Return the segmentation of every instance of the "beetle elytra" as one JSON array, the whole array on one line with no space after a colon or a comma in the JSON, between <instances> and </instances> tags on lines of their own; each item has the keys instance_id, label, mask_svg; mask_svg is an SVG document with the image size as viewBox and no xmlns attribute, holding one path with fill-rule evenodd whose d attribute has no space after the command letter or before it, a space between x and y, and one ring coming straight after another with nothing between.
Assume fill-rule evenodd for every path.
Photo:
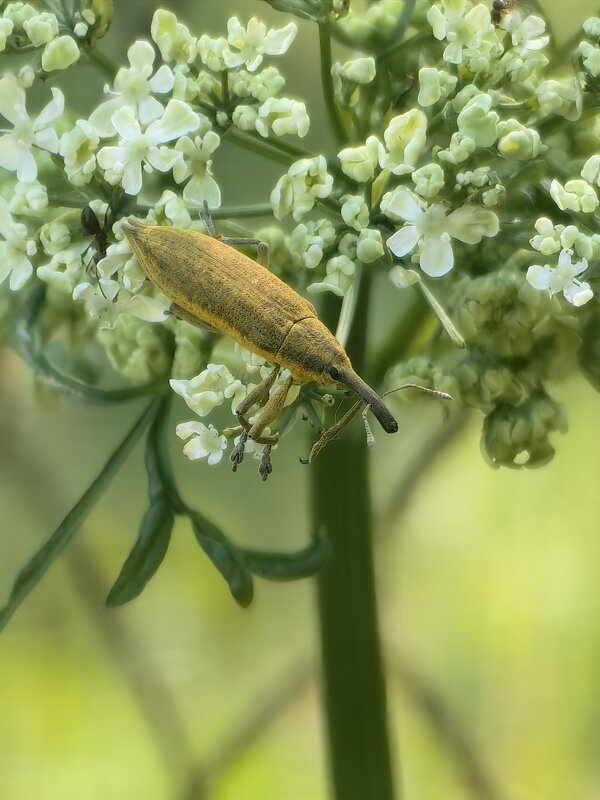
<instances>
[{"instance_id":1,"label":"beetle elytra","mask_svg":"<svg viewBox=\"0 0 600 800\"><path fill-rule=\"evenodd\" d=\"M245 442L249 438L266 446L259 470L264 480L271 471L270 450L279 437L263 435L264 429L277 419L283 408L287 394L292 385L313 382L324 385L335 384L353 392L370 407L383 429L390 434L397 431L397 422L378 395L355 372L343 347L317 316L315 307L266 268L267 246L255 239L227 239L217 236L207 212L204 217L212 236L192 230L147 225L129 217L123 229L146 275L172 302L170 310L174 315L191 323L230 336L244 347L274 364L274 369L245 399L235 411L244 433L231 456L235 468L242 461ZM289 370L290 376L269 398L254 422L250 424L246 417L251 408L267 397L281 368ZM259 263L229 245L254 244L259 246Z\"/></svg>"}]
</instances>

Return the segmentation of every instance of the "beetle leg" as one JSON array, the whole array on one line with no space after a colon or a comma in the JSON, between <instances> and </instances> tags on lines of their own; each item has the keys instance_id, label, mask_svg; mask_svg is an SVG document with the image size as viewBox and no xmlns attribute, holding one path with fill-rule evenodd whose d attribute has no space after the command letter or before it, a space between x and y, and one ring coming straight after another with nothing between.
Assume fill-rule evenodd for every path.
<instances>
[{"instance_id":1,"label":"beetle leg","mask_svg":"<svg viewBox=\"0 0 600 800\"><path fill-rule=\"evenodd\" d=\"M220 333L217 329L200 320L190 312L175 303L172 303L167 311L165 311L165 315L172 315L193 325L201 328L212 333Z\"/></svg>"},{"instance_id":2,"label":"beetle leg","mask_svg":"<svg viewBox=\"0 0 600 800\"><path fill-rule=\"evenodd\" d=\"M263 241L255 238L241 237L225 237L217 234L206 200L203 204L203 209L199 214L207 227L209 234L214 238L230 246L243 246L245 245L256 246L257 250L257 263L262 266L268 269L269 265L269 245Z\"/></svg>"},{"instance_id":3,"label":"beetle leg","mask_svg":"<svg viewBox=\"0 0 600 800\"><path fill-rule=\"evenodd\" d=\"M261 402L268 394L280 370L280 366L276 365L272 371L267 377L250 392L238 406L235 411L236 414L246 429L249 430L246 426L242 420L253 405Z\"/></svg>"},{"instance_id":4,"label":"beetle leg","mask_svg":"<svg viewBox=\"0 0 600 800\"><path fill-rule=\"evenodd\" d=\"M238 442L231 454L230 459L233 463L232 469L234 472L237 470L237 466L242 463L244 452L245 445L248 438L248 434L245 429L242 433Z\"/></svg>"},{"instance_id":5,"label":"beetle leg","mask_svg":"<svg viewBox=\"0 0 600 800\"><path fill-rule=\"evenodd\" d=\"M268 477L272 471L272 466L270 456L271 449L272 445L268 444L264 447L259 467L259 473L261 476L263 481L266 481Z\"/></svg>"},{"instance_id":6,"label":"beetle leg","mask_svg":"<svg viewBox=\"0 0 600 800\"><path fill-rule=\"evenodd\" d=\"M261 435L265 427L269 426L280 414L284 406L287 395L294 382L294 378L291 374L285 381L269 399L261 411L258 418L253 424L248 432L248 437L256 441L260 441Z\"/></svg>"}]
</instances>

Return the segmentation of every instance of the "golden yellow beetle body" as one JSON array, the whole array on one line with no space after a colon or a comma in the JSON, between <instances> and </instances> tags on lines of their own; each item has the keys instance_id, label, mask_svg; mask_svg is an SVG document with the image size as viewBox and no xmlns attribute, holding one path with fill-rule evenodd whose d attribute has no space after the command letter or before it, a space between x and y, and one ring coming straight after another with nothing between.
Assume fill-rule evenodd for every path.
<instances>
[{"instance_id":1,"label":"golden yellow beetle body","mask_svg":"<svg viewBox=\"0 0 600 800\"><path fill-rule=\"evenodd\" d=\"M381 399L354 371L344 348L318 318L314 306L302 297L266 268L219 239L193 230L146 225L130 218L122 227L147 277L173 302L171 312L190 322L230 336L247 349L291 373L287 389L281 392L281 402L273 402L261 426L247 427L249 438L258 439L263 428L275 418L275 412L282 409L287 391L292 383L314 382L325 385L336 384L352 391L368 404L386 432L396 432L397 423ZM249 409L246 401L244 411Z\"/></svg>"}]
</instances>

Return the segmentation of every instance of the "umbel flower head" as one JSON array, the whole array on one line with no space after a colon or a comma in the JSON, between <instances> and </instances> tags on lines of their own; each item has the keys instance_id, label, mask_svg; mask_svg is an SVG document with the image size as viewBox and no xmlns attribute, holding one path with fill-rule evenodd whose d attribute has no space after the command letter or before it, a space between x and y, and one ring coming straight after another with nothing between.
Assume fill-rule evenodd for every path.
<instances>
[{"instance_id":1,"label":"umbel flower head","mask_svg":"<svg viewBox=\"0 0 600 800\"><path fill-rule=\"evenodd\" d=\"M6 59L0 78L0 282L24 295L41 285L49 319L76 332L83 351L100 350L114 369L133 384L162 380L197 418L179 428L187 456L217 465L230 443L240 459L245 451L261 458L262 448L245 439L235 410L271 373L265 354L252 338L234 351L203 331L149 280L123 229L132 216L148 225L206 232L205 203L214 211L218 232L258 239L250 206L240 211L235 193L221 182L223 164L238 150L247 158L272 159L278 168L267 190L256 187L257 215L266 217L261 235L271 246L270 266L292 290L313 298L330 293L340 301L339 338L346 338L365 289L381 274L398 300L398 316L408 311L421 291L445 335L426 326L413 334L432 362L414 371L420 381L447 384L457 400L486 414L485 447L500 453L493 462L534 465L549 451L545 444L515 451L514 430L533 442L542 416L547 435L564 428L551 398L552 380L576 365L576 348L594 319L600 251L599 217L600 154L590 115L600 93L600 22L586 21L570 75L550 71L551 42L543 19L517 3L499 9L475 0L417 0L409 21L410 3L380 0L350 8L345 0L272 0L273 7L330 28L349 48L338 63L323 46L324 109L334 135L320 143L311 137L311 111L303 96L285 96L287 53L299 55L296 24L288 15L270 29L261 19L235 17L215 36L196 21L185 24L170 10L157 9L147 35L133 42L88 116L77 119L60 89L40 85L50 69L79 70L80 56L97 48L111 18L102 1L84 1L70 17L18 3L3 4L0 13L0 58ZM333 389L294 386L269 426L269 447L299 417L321 428L331 398L340 399ZM280 372L267 393L271 404L289 377ZM32 58L24 67L9 61L23 46ZM411 374L411 368L389 362L392 374ZM259 405L249 406L248 427L261 414ZM202 300L215 313L211 297Z\"/></svg>"}]
</instances>

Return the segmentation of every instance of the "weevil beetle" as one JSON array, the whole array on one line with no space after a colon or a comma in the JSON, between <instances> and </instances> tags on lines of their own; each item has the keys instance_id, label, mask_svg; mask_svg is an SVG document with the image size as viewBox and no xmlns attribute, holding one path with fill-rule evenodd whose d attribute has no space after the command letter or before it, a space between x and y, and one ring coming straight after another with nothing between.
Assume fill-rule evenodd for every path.
<instances>
[{"instance_id":1,"label":"weevil beetle","mask_svg":"<svg viewBox=\"0 0 600 800\"><path fill-rule=\"evenodd\" d=\"M355 372L343 347L319 319L315 307L266 268L265 250L259 251L259 263L234 249L231 244L262 244L257 240L227 239L217 236L207 213L205 217L211 236L190 229L150 226L130 217L123 225L123 230L148 278L172 301L170 313L191 323L230 336L244 347L275 365L273 371L250 393L235 411L244 433L231 456L235 468L242 460L245 441L249 438L266 446L259 470L264 480L270 472L269 451L277 436L263 436L264 429L278 417L283 408L287 394L292 385L313 382L325 385L335 384L354 393L369 405L383 429L390 434L398 430L397 422L378 395ZM267 397L281 367L287 369L291 375L268 400L254 423L250 425L245 416L252 406Z\"/></svg>"}]
</instances>

